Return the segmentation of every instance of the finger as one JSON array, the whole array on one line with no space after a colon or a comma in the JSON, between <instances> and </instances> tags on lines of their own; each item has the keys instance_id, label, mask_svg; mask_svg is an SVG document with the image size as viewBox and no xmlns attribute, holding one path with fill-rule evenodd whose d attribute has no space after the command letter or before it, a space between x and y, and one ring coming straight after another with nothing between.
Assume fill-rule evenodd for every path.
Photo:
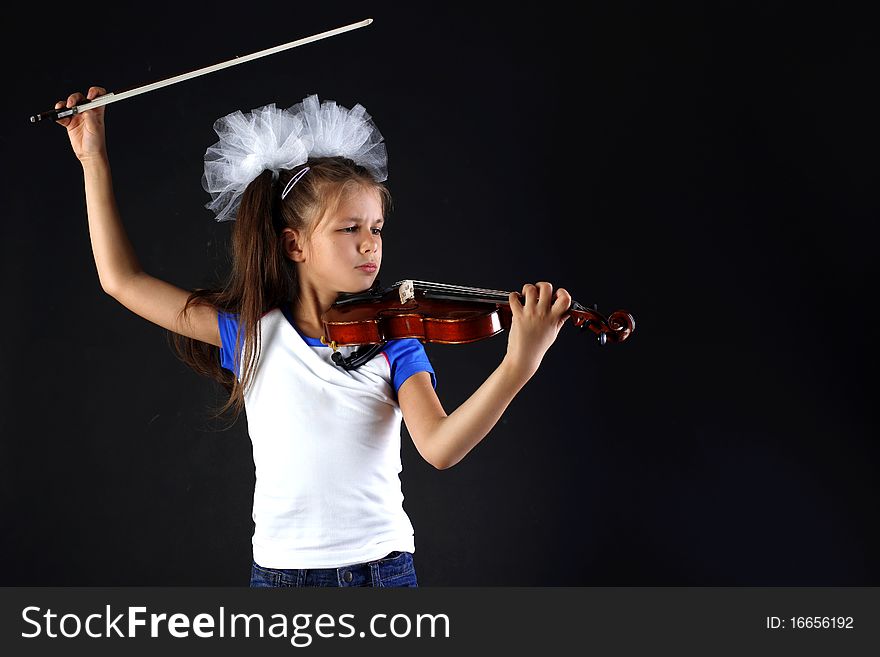
<instances>
[{"instance_id":1,"label":"finger","mask_svg":"<svg viewBox=\"0 0 880 657\"><path fill-rule=\"evenodd\" d=\"M538 297L537 301L543 309L549 311L551 304L551 300L553 295L552 290L553 290L552 285L548 282L545 281L537 283Z\"/></svg>"},{"instance_id":2,"label":"finger","mask_svg":"<svg viewBox=\"0 0 880 657\"><path fill-rule=\"evenodd\" d=\"M93 86L89 88L87 95L87 100L92 100L99 96L104 95L107 93L105 88L97 86Z\"/></svg>"},{"instance_id":3,"label":"finger","mask_svg":"<svg viewBox=\"0 0 880 657\"><path fill-rule=\"evenodd\" d=\"M538 291L535 285L531 284L526 284L523 286L523 290L522 294L525 299L524 306L531 306L535 304L537 300Z\"/></svg>"},{"instance_id":4,"label":"finger","mask_svg":"<svg viewBox=\"0 0 880 657\"><path fill-rule=\"evenodd\" d=\"M563 288L559 288L556 293L555 299L553 303L553 309L561 313L565 312L572 306L572 298L569 292Z\"/></svg>"},{"instance_id":5,"label":"finger","mask_svg":"<svg viewBox=\"0 0 880 657\"><path fill-rule=\"evenodd\" d=\"M71 108L84 98L83 94L81 92L77 92L72 94L67 98L66 105L67 108Z\"/></svg>"},{"instance_id":6,"label":"finger","mask_svg":"<svg viewBox=\"0 0 880 657\"><path fill-rule=\"evenodd\" d=\"M518 316L522 311L522 305L520 301L519 296L516 292L510 292L509 295L508 300L511 311L513 315Z\"/></svg>"},{"instance_id":7,"label":"finger","mask_svg":"<svg viewBox=\"0 0 880 657\"><path fill-rule=\"evenodd\" d=\"M72 120L68 117L66 117L62 119L56 119L56 123L66 127L68 123ZM66 101L60 100L55 103L54 108L55 110L59 110L65 108Z\"/></svg>"}]
</instances>

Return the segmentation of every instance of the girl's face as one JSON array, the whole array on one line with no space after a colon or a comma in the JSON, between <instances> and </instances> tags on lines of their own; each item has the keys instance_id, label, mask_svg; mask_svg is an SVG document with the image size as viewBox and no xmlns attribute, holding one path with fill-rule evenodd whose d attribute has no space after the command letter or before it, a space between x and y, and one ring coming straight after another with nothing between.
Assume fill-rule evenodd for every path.
<instances>
[{"instance_id":1,"label":"girl's face","mask_svg":"<svg viewBox=\"0 0 880 657\"><path fill-rule=\"evenodd\" d=\"M298 272L302 284L310 285L320 290L336 293L343 292L349 293L367 290L373 285L381 265L382 253L381 230L384 222L379 194L372 190L359 189L348 194L342 201L334 214L326 216L319 224L304 247ZM362 265L375 265L368 268Z\"/></svg>"}]
</instances>

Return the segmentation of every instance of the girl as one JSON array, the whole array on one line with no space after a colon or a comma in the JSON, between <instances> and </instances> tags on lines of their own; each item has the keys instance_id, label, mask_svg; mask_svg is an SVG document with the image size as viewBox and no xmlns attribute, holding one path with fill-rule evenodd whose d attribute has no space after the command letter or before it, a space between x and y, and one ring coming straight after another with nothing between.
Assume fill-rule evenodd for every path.
<instances>
[{"instance_id":1,"label":"girl","mask_svg":"<svg viewBox=\"0 0 880 657\"><path fill-rule=\"evenodd\" d=\"M200 373L218 380L231 395L221 411L246 409L255 467L253 556L251 586L416 586L413 527L404 509L400 481L400 424L402 418L420 455L438 470L454 466L490 431L519 390L531 379L568 316L571 295L547 282L523 285L522 294L510 293L512 316L506 353L500 365L459 409L448 416L436 395L434 371L419 339L393 340L362 366L349 369L337 366L322 339L322 316L340 295L372 288L382 263L382 226L391 201L386 186L386 150L375 124L359 104L351 110L313 96L284 111L270 104L247 114L236 112L214 123L220 140L206 152L203 182L218 220L236 220L232 236L232 268L221 290L183 290L144 272L126 235L115 202L105 138L104 106L60 120L83 168L90 237L102 289L133 312L167 329L181 358ZM56 110L107 93L102 87L90 87L86 96L78 92L55 104Z\"/></svg>"}]
</instances>

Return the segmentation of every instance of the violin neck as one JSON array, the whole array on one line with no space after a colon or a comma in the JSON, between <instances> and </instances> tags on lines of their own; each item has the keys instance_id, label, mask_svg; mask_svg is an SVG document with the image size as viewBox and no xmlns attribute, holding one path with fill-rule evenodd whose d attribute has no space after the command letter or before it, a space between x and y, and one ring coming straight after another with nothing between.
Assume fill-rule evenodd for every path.
<instances>
[{"instance_id":1,"label":"violin neck","mask_svg":"<svg viewBox=\"0 0 880 657\"><path fill-rule=\"evenodd\" d=\"M426 298L435 299L443 299L457 301L468 301L494 303L507 303L509 293L504 291L454 285L434 282L414 280L404 280L397 283L393 286L400 289L402 299L413 291L418 292Z\"/></svg>"},{"instance_id":2,"label":"violin neck","mask_svg":"<svg viewBox=\"0 0 880 657\"><path fill-rule=\"evenodd\" d=\"M414 280L405 280L396 282L392 288L400 290L401 303L405 302L407 297L411 298L411 293L418 290L425 298L458 301L472 301L478 303L494 303L509 304L509 296L510 292L491 289L462 286L434 282ZM579 303L573 301L571 309L576 310L585 310Z\"/></svg>"}]
</instances>

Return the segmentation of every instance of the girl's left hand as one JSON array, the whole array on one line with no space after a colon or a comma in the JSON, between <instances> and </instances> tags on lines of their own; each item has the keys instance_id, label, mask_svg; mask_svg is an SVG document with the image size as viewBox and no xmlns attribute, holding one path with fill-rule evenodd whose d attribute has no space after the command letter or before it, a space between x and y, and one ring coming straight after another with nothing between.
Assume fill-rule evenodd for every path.
<instances>
[{"instance_id":1,"label":"girl's left hand","mask_svg":"<svg viewBox=\"0 0 880 657\"><path fill-rule=\"evenodd\" d=\"M510 359L511 364L520 375L528 379L536 372L546 352L556 339L561 328L571 315L567 313L572 301L571 295L564 288L559 288L554 295L552 285L548 282L539 282L535 285L529 283L523 286L522 296L526 300L522 303L518 294L512 291L509 296L509 303L512 314L512 322L509 333L506 359Z\"/></svg>"}]
</instances>

